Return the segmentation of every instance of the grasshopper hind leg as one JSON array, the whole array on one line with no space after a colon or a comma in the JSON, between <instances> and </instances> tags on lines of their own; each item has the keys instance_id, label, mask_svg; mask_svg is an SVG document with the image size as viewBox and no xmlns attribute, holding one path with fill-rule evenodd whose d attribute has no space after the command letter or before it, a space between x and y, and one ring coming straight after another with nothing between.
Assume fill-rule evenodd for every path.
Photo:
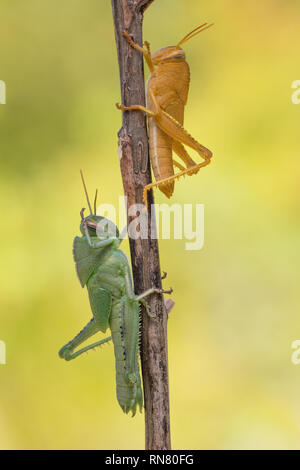
<instances>
[{"instance_id":1,"label":"grasshopper hind leg","mask_svg":"<svg viewBox=\"0 0 300 470\"><path fill-rule=\"evenodd\" d=\"M96 347L100 346L105 343L110 341L113 338L108 337L96 342L82 348L75 352L73 352L75 348L81 344L95 334L100 330L93 318L83 329L83 330L68 343L59 350L59 357L64 359L67 361L74 359L78 356L87 351Z\"/></svg>"},{"instance_id":2,"label":"grasshopper hind leg","mask_svg":"<svg viewBox=\"0 0 300 470\"><path fill-rule=\"evenodd\" d=\"M60 349L59 354L60 357L68 361L73 359L85 352L101 345L111 340L113 338L108 337L84 347L75 352L73 352L77 347L92 336L100 331L105 332L109 325L109 319L111 311L111 294L104 289L98 288L89 289L90 302L94 317L76 337Z\"/></svg>"},{"instance_id":3,"label":"grasshopper hind leg","mask_svg":"<svg viewBox=\"0 0 300 470\"><path fill-rule=\"evenodd\" d=\"M173 194L168 196L162 189L182 176L188 175L190 176L198 173L199 169L208 165L211 161L211 157L210 153L206 153L203 161L198 164L192 160L188 153L183 146L179 141L173 140L173 150L181 159L185 163L186 167L177 162L178 161L173 160L173 165L177 167L181 171L176 174L149 184L144 187L143 198L144 203L147 208L147 192L152 188L157 187L169 197ZM211 152L208 149L207 152Z\"/></svg>"}]
</instances>

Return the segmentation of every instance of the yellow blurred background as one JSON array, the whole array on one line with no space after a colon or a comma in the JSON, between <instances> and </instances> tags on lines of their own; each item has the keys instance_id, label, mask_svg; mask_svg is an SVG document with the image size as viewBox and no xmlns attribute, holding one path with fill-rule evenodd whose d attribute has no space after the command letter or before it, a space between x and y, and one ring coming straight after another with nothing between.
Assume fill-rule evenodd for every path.
<instances>
[{"instance_id":1,"label":"yellow blurred background","mask_svg":"<svg viewBox=\"0 0 300 470\"><path fill-rule=\"evenodd\" d=\"M160 245L161 267L169 274L164 287L173 286L175 304L168 325L172 444L175 449L300 449L300 367L291 362L291 342L300 338L299 305L299 169L299 141L300 105L291 104L292 82L300 78L299 62L300 44L300 2L295 0L266 0L262 2L215 0L208 2L176 0L156 0L145 14L144 37L151 42L152 50L174 44L199 23L214 22L215 26L186 44L185 49L191 72L191 86L184 125L192 135L214 152L213 162L196 176L178 181L171 203L205 203L205 247L198 252L185 250L185 240L161 240ZM58 358L57 351L85 325L91 316L87 293L79 286L72 257L72 239L78 234L79 212L85 202L78 170L83 167L90 192L99 187L100 201L117 205L122 189L117 152L117 132L121 124L121 115L113 104L121 98L110 1L32 0L15 2L1 0L0 77L7 85L7 105L0 105L1 204L0 337L7 346L7 365L0 365L0 449L135 449L144 447L144 415L132 419L122 413L115 396L114 356L111 344L67 364ZM157 189L154 197L157 203L169 202ZM128 253L128 241L122 247Z\"/></svg>"}]
</instances>

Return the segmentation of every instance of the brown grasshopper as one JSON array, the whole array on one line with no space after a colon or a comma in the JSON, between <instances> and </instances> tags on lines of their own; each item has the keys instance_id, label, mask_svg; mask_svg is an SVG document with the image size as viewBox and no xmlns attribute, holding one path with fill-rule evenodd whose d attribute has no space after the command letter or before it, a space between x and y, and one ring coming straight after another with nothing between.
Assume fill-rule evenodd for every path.
<instances>
[{"instance_id":1,"label":"brown grasshopper","mask_svg":"<svg viewBox=\"0 0 300 470\"><path fill-rule=\"evenodd\" d=\"M190 79L189 66L185 59L185 52L180 46L193 37L211 26L212 24L203 23L188 34L175 46L164 47L151 54L150 45L146 40L144 44L145 49L134 43L127 31L122 32L132 47L143 53L150 71L150 76L147 83L147 108L137 104L129 107L117 104L117 108L124 111L139 110L147 114L148 118L149 149L151 162L156 182L146 185L143 194L144 202L147 206L147 190L157 186L169 199L173 193L175 180L186 174L191 175L196 174L200 168L209 164L212 157L212 152L198 142L183 128L184 108L187 102ZM198 164L194 162L185 149L183 144L197 151L204 161ZM173 159L173 151L181 159L185 166ZM174 172L174 166L180 170L176 175Z\"/></svg>"}]
</instances>

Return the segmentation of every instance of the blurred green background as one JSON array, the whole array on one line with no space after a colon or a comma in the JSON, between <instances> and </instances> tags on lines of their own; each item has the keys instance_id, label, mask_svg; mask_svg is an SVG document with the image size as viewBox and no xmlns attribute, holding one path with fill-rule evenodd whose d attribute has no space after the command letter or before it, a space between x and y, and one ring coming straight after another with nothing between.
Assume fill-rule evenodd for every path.
<instances>
[{"instance_id":1,"label":"blurred green background","mask_svg":"<svg viewBox=\"0 0 300 470\"><path fill-rule=\"evenodd\" d=\"M145 14L144 35L154 50L175 43L201 22L214 22L216 26L185 44L185 50L191 69L191 85L184 127L214 153L213 163L196 176L179 180L171 203L205 203L205 247L198 252L185 250L185 240L160 241L161 267L169 273L164 286L173 286L175 305L168 322L172 445L178 449L211 449L300 448L300 367L291 363L291 341L300 338L299 307L299 169L299 141L300 107L291 103L291 83L300 77L299 63L300 43L300 3L296 0L267 0L260 2L229 0L194 1L174 0L156 0ZM87 294L79 285L72 257L72 239L78 232L80 209L85 203L78 170L84 168L89 189L99 188L101 201L117 205L122 186L118 163L116 134L121 124L121 115L113 104L121 99L110 1L49 0L1 1L0 79L7 84L7 105L0 105L1 204L0 337L7 345L7 365L0 365L0 449L134 449L144 447L144 415L132 419L123 414L115 398L115 374L112 345L68 363L58 359L57 350L84 326L91 316ZM155 191L156 203L168 202L162 193Z\"/></svg>"}]
</instances>

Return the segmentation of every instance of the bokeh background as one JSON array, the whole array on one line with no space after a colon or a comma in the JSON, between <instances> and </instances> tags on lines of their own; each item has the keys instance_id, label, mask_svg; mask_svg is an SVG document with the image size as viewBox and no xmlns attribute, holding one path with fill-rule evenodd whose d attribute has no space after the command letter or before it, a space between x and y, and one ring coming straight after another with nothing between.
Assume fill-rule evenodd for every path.
<instances>
[{"instance_id":1,"label":"bokeh background","mask_svg":"<svg viewBox=\"0 0 300 470\"><path fill-rule=\"evenodd\" d=\"M205 247L198 252L185 250L185 240L160 241L161 266L169 274L164 286L173 286L176 305L168 321L172 444L175 449L300 449L300 367L291 362L291 342L300 338L299 305L299 143L300 105L291 104L292 82L300 77L299 63L300 41L300 3L296 0L267 0L260 2L233 0L212 0L208 2L176 0L156 0L145 14L144 37L151 42L152 50L173 44L201 22L214 22L215 26L186 44L185 49L191 69L191 86L184 124L191 134L215 153L213 163L192 178L185 178L177 184L172 203L205 203ZM7 345L7 365L0 365L0 449L135 449L144 447L144 415L132 419L121 412L115 397L114 359L111 345L67 363L58 359L57 350L76 334L91 317L87 292L82 290L76 277L72 256L72 239L78 233L79 211L85 203L78 170L84 168L89 190L99 187L101 202L117 204L122 188L118 162L116 134L121 124L121 116L113 104L121 99L110 2L95 0L31 0L14 2L1 0L0 77L7 84L7 105L0 105L0 196L1 204L0 337ZM157 190L155 196L157 203L168 202Z\"/></svg>"}]
</instances>

